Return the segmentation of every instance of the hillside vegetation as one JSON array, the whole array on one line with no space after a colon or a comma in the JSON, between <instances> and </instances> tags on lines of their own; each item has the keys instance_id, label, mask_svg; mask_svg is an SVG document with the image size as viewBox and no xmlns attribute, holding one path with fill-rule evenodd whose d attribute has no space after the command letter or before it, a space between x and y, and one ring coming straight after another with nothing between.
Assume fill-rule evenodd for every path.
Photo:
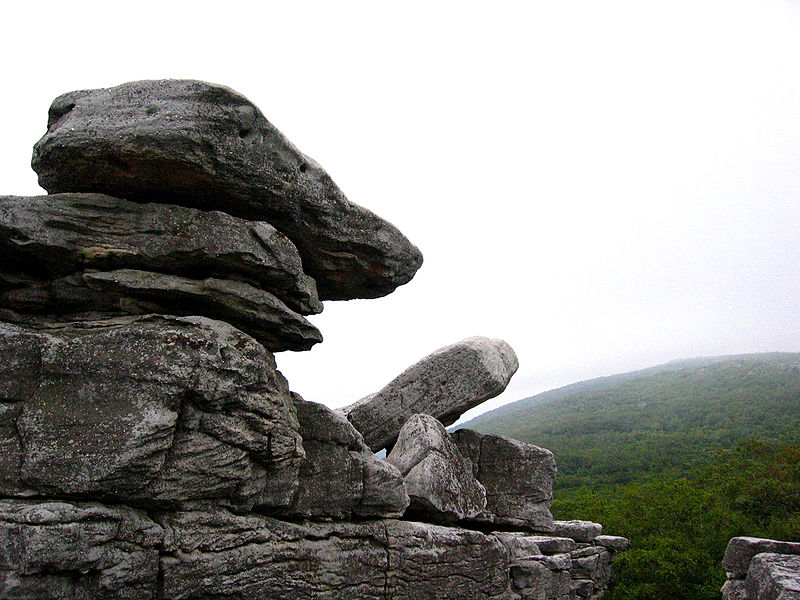
<instances>
[{"instance_id":1,"label":"hillside vegetation","mask_svg":"<svg viewBox=\"0 0 800 600\"><path fill-rule=\"evenodd\" d=\"M739 441L755 438L774 441L787 441L800 438L800 354L773 353L677 361L649 369L577 383L513 403L484 414L461 426L482 432L502 434L550 449L555 453L559 469L558 489L648 481L665 473L688 475L709 462L716 450L734 448Z\"/></svg>"},{"instance_id":2,"label":"hillside vegetation","mask_svg":"<svg viewBox=\"0 0 800 600\"><path fill-rule=\"evenodd\" d=\"M552 449L560 466L553 512L557 519L588 519L603 523L609 533L626 536L632 541L632 549L622 554L614 568L614 583L607 600L718 600L725 576L720 563L729 538L742 535L800 540L800 354L761 354L680 361L636 372L582 382L507 405L462 425L487 433L500 433Z\"/></svg>"}]
</instances>

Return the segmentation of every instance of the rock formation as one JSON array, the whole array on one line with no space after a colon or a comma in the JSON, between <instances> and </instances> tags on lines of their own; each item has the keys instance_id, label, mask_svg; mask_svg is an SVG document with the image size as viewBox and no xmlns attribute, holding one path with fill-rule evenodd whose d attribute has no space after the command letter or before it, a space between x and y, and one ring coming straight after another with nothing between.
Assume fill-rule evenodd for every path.
<instances>
[{"instance_id":1,"label":"rock formation","mask_svg":"<svg viewBox=\"0 0 800 600\"><path fill-rule=\"evenodd\" d=\"M749 537L735 537L730 540L724 556L722 565L726 572L728 579L722 589L723 600L800 600L800 542L791 542Z\"/></svg>"},{"instance_id":2,"label":"rock formation","mask_svg":"<svg viewBox=\"0 0 800 600\"><path fill-rule=\"evenodd\" d=\"M455 422L464 412L503 392L518 368L518 360L513 350L505 341L479 337L472 337L434 352L407 369L379 391L340 410L363 435L368 446L375 451L393 445L400 430L410 417L416 414L429 414L446 426Z\"/></svg>"},{"instance_id":3,"label":"rock formation","mask_svg":"<svg viewBox=\"0 0 800 600\"><path fill-rule=\"evenodd\" d=\"M0 413L0 599L212 600L221 598L380 599L474 598L487 600L600 598L609 581L611 562L628 540L600 534L599 524L554 522L549 512L556 463L549 451L509 439L463 431L450 435L443 429L467 409L502 391L517 368L517 358L506 342L475 337L432 354L369 399L339 412L298 397L277 370L272 352L310 349L322 336L305 318L322 310L321 300L382 296L410 280L422 262L420 252L391 224L347 201L323 169L299 152L243 97L227 88L195 81L155 81L62 95L51 106L47 133L35 147L33 164L50 196L0 198ZM386 461L372 451L395 444Z\"/></svg>"}]
</instances>

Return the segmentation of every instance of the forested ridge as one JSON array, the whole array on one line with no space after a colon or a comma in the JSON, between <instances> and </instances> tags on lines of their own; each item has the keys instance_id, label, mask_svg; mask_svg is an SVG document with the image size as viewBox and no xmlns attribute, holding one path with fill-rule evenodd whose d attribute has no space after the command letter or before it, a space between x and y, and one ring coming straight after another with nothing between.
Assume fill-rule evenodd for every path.
<instances>
[{"instance_id":1,"label":"forested ridge","mask_svg":"<svg viewBox=\"0 0 800 600\"><path fill-rule=\"evenodd\" d=\"M677 361L649 369L582 382L522 400L483 415L462 426L486 433L499 433L549 448L555 453L559 469L553 513L557 519L588 518L603 523L608 532L629 537L634 545L615 564L615 586L606 597L615 600L717 599L725 576L719 563L730 536L745 535L800 540L800 354L772 353Z\"/></svg>"}]
</instances>

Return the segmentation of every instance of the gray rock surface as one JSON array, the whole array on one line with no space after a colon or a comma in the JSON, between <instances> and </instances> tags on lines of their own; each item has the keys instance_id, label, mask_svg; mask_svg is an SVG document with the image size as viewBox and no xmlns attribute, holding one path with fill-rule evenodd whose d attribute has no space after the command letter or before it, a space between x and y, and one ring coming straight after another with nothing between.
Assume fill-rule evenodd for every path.
<instances>
[{"instance_id":1,"label":"gray rock surface","mask_svg":"<svg viewBox=\"0 0 800 600\"><path fill-rule=\"evenodd\" d=\"M410 510L424 515L429 520L449 522L477 516L486 509L486 491L474 477L470 465L459 452L441 423L429 415L413 415L400 431L396 444L386 460L398 468L405 480L406 488L411 500Z\"/></svg>"},{"instance_id":2,"label":"gray rock surface","mask_svg":"<svg viewBox=\"0 0 800 600\"><path fill-rule=\"evenodd\" d=\"M120 269L112 272L88 271L65 277L44 281L27 276L11 275L0 272L0 306L8 309L0 313L0 317L16 323L37 322L39 315L69 319L92 319L151 313L185 316L198 315L225 321L252 336L272 352L307 350L323 340L320 332L302 316L289 308L273 294L241 281L212 278L197 280L160 273L128 269Z\"/></svg>"},{"instance_id":3,"label":"gray rock surface","mask_svg":"<svg viewBox=\"0 0 800 600\"><path fill-rule=\"evenodd\" d=\"M147 316L68 324L36 329L0 323L0 385L0 443L5 451L0 456L0 494L7 497L33 494L130 502L149 507L174 507L196 500L215 501L238 508L287 507L298 485L297 474L303 453L295 411L285 379L276 371L273 357L260 344L225 323L197 317L188 318Z\"/></svg>"},{"instance_id":4,"label":"gray rock surface","mask_svg":"<svg viewBox=\"0 0 800 600\"><path fill-rule=\"evenodd\" d=\"M602 532L602 524L580 520L571 520L567 521L553 521L553 532L555 536L568 537L580 543L592 543Z\"/></svg>"},{"instance_id":5,"label":"gray rock surface","mask_svg":"<svg viewBox=\"0 0 800 600\"><path fill-rule=\"evenodd\" d=\"M504 436L484 435L471 430L462 429L454 432L451 436L462 455L471 461L473 474L486 490L486 511L476 518L495 524L521 527L538 531L552 531L553 520L550 508L553 497L553 488L557 470L552 452L531 444L524 443Z\"/></svg>"},{"instance_id":6,"label":"gray rock surface","mask_svg":"<svg viewBox=\"0 0 800 600\"><path fill-rule=\"evenodd\" d=\"M741 578L747 574L752 558L758 553L775 553L800 555L800 542L791 542L761 538L741 536L732 538L727 547L723 559L722 566L732 577Z\"/></svg>"},{"instance_id":7,"label":"gray rock surface","mask_svg":"<svg viewBox=\"0 0 800 600\"><path fill-rule=\"evenodd\" d=\"M164 515L159 521L169 535L165 547L168 553L162 559L164 597L209 600L238 594L243 598L341 599L396 600L458 599L509 600L509 560L501 544L494 538L478 532L409 522L387 520L363 523L293 524L256 516L236 516L221 510L211 512L183 512Z\"/></svg>"},{"instance_id":8,"label":"gray rock surface","mask_svg":"<svg viewBox=\"0 0 800 600\"><path fill-rule=\"evenodd\" d=\"M303 314L318 313L323 309L317 295L314 281L303 272L300 256L291 242L268 223L248 221L219 212L209 212L163 204L140 204L97 194L60 194L52 196L26 197L0 196L0 250L4 258L2 269L5 273L44 274L43 279L58 278L91 269L101 270L134 269L175 275L196 279L216 278L243 280L274 294L293 310Z\"/></svg>"},{"instance_id":9,"label":"gray rock surface","mask_svg":"<svg viewBox=\"0 0 800 600\"><path fill-rule=\"evenodd\" d=\"M394 226L365 209L349 202L322 167L295 148L243 95L223 86L190 80L133 81L113 88L70 92L55 99L49 111L47 132L34 148L32 164L41 186L49 192L98 192L141 202L162 202L225 212L249 219L269 222L289 237L299 249L306 272L315 278L322 299L372 298L385 295L411 279L423 261L420 253Z\"/></svg>"},{"instance_id":10,"label":"gray rock surface","mask_svg":"<svg viewBox=\"0 0 800 600\"><path fill-rule=\"evenodd\" d=\"M506 342L482 337L472 337L438 350L407 369L381 390L340 410L362 434L367 445L375 451L391 446L405 423L413 414L425 414L433 416L446 426L455 422L464 412L503 392L518 367L517 358L513 350Z\"/></svg>"},{"instance_id":11,"label":"gray rock surface","mask_svg":"<svg viewBox=\"0 0 800 600\"><path fill-rule=\"evenodd\" d=\"M125 508L110 508L95 504L75 504L60 502L44 502L0 500L0 599L83 599L134 600L155 598L159 565L159 547L163 538L163 529L141 512Z\"/></svg>"},{"instance_id":12,"label":"gray rock surface","mask_svg":"<svg viewBox=\"0 0 800 600\"><path fill-rule=\"evenodd\" d=\"M294 394L295 403L306 457L299 471L299 485L287 514L295 518L330 519L350 519L354 514L363 517L401 517L410 503L402 476L394 466L381 460L366 448L360 435L347 420L323 405L304 401Z\"/></svg>"},{"instance_id":13,"label":"gray rock surface","mask_svg":"<svg viewBox=\"0 0 800 600\"><path fill-rule=\"evenodd\" d=\"M628 539L620 536L598 535L594 540L595 544L618 552L628 550L630 547L630 543Z\"/></svg>"},{"instance_id":14,"label":"gray rock surface","mask_svg":"<svg viewBox=\"0 0 800 600\"><path fill-rule=\"evenodd\" d=\"M759 553L752 560L745 581L745 586L748 598L755 600L800 600L800 556L772 553Z\"/></svg>"}]
</instances>

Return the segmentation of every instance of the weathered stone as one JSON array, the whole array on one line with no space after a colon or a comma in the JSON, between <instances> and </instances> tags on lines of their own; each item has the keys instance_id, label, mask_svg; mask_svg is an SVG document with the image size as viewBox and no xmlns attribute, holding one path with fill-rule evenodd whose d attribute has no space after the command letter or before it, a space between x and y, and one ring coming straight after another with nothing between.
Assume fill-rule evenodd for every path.
<instances>
[{"instance_id":1,"label":"weathered stone","mask_svg":"<svg viewBox=\"0 0 800 600\"><path fill-rule=\"evenodd\" d=\"M11 276L0 272L0 306L14 311L1 313L5 320L22 323L35 322L36 318L30 318L30 313L77 319L87 315L94 319L124 315L154 313L181 316L197 315L225 321L252 336L270 351L305 350L322 341L321 333L302 316L289 308L279 299L270 293L239 281L211 278L203 280L194 280L172 275L127 269L108 272L89 271L48 281L41 281L25 276Z\"/></svg>"},{"instance_id":2,"label":"weathered stone","mask_svg":"<svg viewBox=\"0 0 800 600\"><path fill-rule=\"evenodd\" d=\"M129 268L200 279L215 278L244 280L273 293L294 310L303 314L318 313L323 309L317 295L314 281L303 272L300 256L291 242L268 223L248 221L219 212L211 212L160 204L140 204L98 194L59 194L52 196L26 197L0 196L0 251L4 257L3 270L8 273L43 274L49 279L66 276L89 269L110 270Z\"/></svg>"},{"instance_id":3,"label":"weathered stone","mask_svg":"<svg viewBox=\"0 0 800 600\"><path fill-rule=\"evenodd\" d=\"M567 600L570 588L570 565L569 558L563 555L553 557L539 556L532 556L512 561L511 569L511 578L513 589L525 600Z\"/></svg>"},{"instance_id":4,"label":"weathered stone","mask_svg":"<svg viewBox=\"0 0 800 600\"><path fill-rule=\"evenodd\" d=\"M568 553L576 548L576 542L570 538L557 537L537 535L530 535L519 532L493 532L497 537L506 544L510 550L512 557L517 557L535 554L547 554L545 555Z\"/></svg>"},{"instance_id":5,"label":"weathered stone","mask_svg":"<svg viewBox=\"0 0 800 600\"><path fill-rule=\"evenodd\" d=\"M732 538L729 542L723 558L722 567L734 577L741 578L745 576L748 571L751 559L757 554L766 552L774 553L800 555L800 542L791 542L743 536Z\"/></svg>"},{"instance_id":6,"label":"weathered stone","mask_svg":"<svg viewBox=\"0 0 800 600\"><path fill-rule=\"evenodd\" d=\"M165 202L225 212L242 217L271 223L291 239L299 249L306 271L316 279L322 299L372 298L385 295L411 279L423 261L420 252L394 226L365 209L349 202L321 166L297 150L245 97L224 86L189 80L138 81L107 89L70 92L55 99L49 111L48 130L34 148L32 164L41 186L49 192L99 192L142 202Z\"/></svg>"},{"instance_id":7,"label":"weathered stone","mask_svg":"<svg viewBox=\"0 0 800 600\"><path fill-rule=\"evenodd\" d=\"M551 531L554 524L550 509L553 497L553 488L557 470L552 452L533 445L502 436L492 435L483 435L471 430L461 429L453 433L452 437L460 451L472 464L473 474L486 490L486 512L476 518L496 524L522 527L540 531Z\"/></svg>"},{"instance_id":8,"label":"weathered stone","mask_svg":"<svg viewBox=\"0 0 800 600\"><path fill-rule=\"evenodd\" d=\"M294 409L285 380L275 369L274 359L260 344L227 324L198 317L184 318L151 315L53 326L45 330L0 323L0 354L12 360L0 362L0 402L6 406L0 426L0 438L11 451L0 456L3 492L15 496L33 494L125 501L148 507L179 506L188 501L207 500L238 507L287 507L297 487L297 472L303 453Z\"/></svg>"},{"instance_id":9,"label":"weathered stone","mask_svg":"<svg viewBox=\"0 0 800 600\"><path fill-rule=\"evenodd\" d=\"M760 553L752 558L745 582L748 597L754 600L800 600L800 556L774 553Z\"/></svg>"},{"instance_id":10,"label":"weathered stone","mask_svg":"<svg viewBox=\"0 0 800 600\"><path fill-rule=\"evenodd\" d=\"M501 393L519 366L514 350L505 342L482 337L472 337L438 350L407 369L381 390L340 410L363 435L368 446L375 451L391 446L405 423L413 414L425 414L433 416L446 426L455 422L464 412Z\"/></svg>"},{"instance_id":11,"label":"weathered stone","mask_svg":"<svg viewBox=\"0 0 800 600\"><path fill-rule=\"evenodd\" d=\"M563 537L568 537L579 543L588 543L593 542L596 537L602 533L602 525L594 522L578 520L572 520L568 521L553 521L553 533L558 536Z\"/></svg>"},{"instance_id":12,"label":"weathered stone","mask_svg":"<svg viewBox=\"0 0 800 600\"><path fill-rule=\"evenodd\" d=\"M594 540L595 544L617 552L628 550L630 547L630 543L628 539L623 537L606 535L598 535Z\"/></svg>"},{"instance_id":13,"label":"weathered stone","mask_svg":"<svg viewBox=\"0 0 800 600\"><path fill-rule=\"evenodd\" d=\"M305 401L295 394L294 399L306 458L300 469L298 488L287 514L295 518L329 519L346 520L354 514L365 517L401 517L410 503L402 476L394 466L379 459L366 448L360 435L347 420L323 405Z\"/></svg>"},{"instance_id":14,"label":"weathered stone","mask_svg":"<svg viewBox=\"0 0 800 600\"><path fill-rule=\"evenodd\" d=\"M457 599L510 600L508 556L495 538L473 531L392 520L362 523L291 524L260 516L237 516L222 510L210 512L177 512L163 515L159 520L168 533L165 549L170 553L161 557L164 597L203 600L234 596L243 598L342 599L354 598L376 600L393 599L421 600L431 598Z\"/></svg>"},{"instance_id":15,"label":"weathered stone","mask_svg":"<svg viewBox=\"0 0 800 600\"><path fill-rule=\"evenodd\" d=\"M728 579L721 589L723 600L748 600L747 590L743 579Z\"/></svg>"},{"instance_id":16,"label":"weathered stone","mask_svg":"<svg viewBox=\"0 0 800 600\"><path fill-rule=\"evenodd\" d=\"M472 475L470 465L459 452L441 423L429 415L414 415L402 428L392 451L386 460L398 468L405 480L406 488L411 500L410 510L415 511L434 521L450 522L476 516L485 510L486 496L484 488Z\"/></svg>"},{"instance_id":17,"label":"weathered stone","mask_svg":"<svg viewBox=\"0 0 800 600\"><path fill-rule=\"evenodd\" d=\"M161 528L141 512L125 508L110 508L94 504L73 504L61 502L37 502L0 500L0 597L7 599L53 600L98 598L126 600L147 600L157 598L157 580L159 564L158 548L164 536Z\"/></svg>"}]
</instances>

